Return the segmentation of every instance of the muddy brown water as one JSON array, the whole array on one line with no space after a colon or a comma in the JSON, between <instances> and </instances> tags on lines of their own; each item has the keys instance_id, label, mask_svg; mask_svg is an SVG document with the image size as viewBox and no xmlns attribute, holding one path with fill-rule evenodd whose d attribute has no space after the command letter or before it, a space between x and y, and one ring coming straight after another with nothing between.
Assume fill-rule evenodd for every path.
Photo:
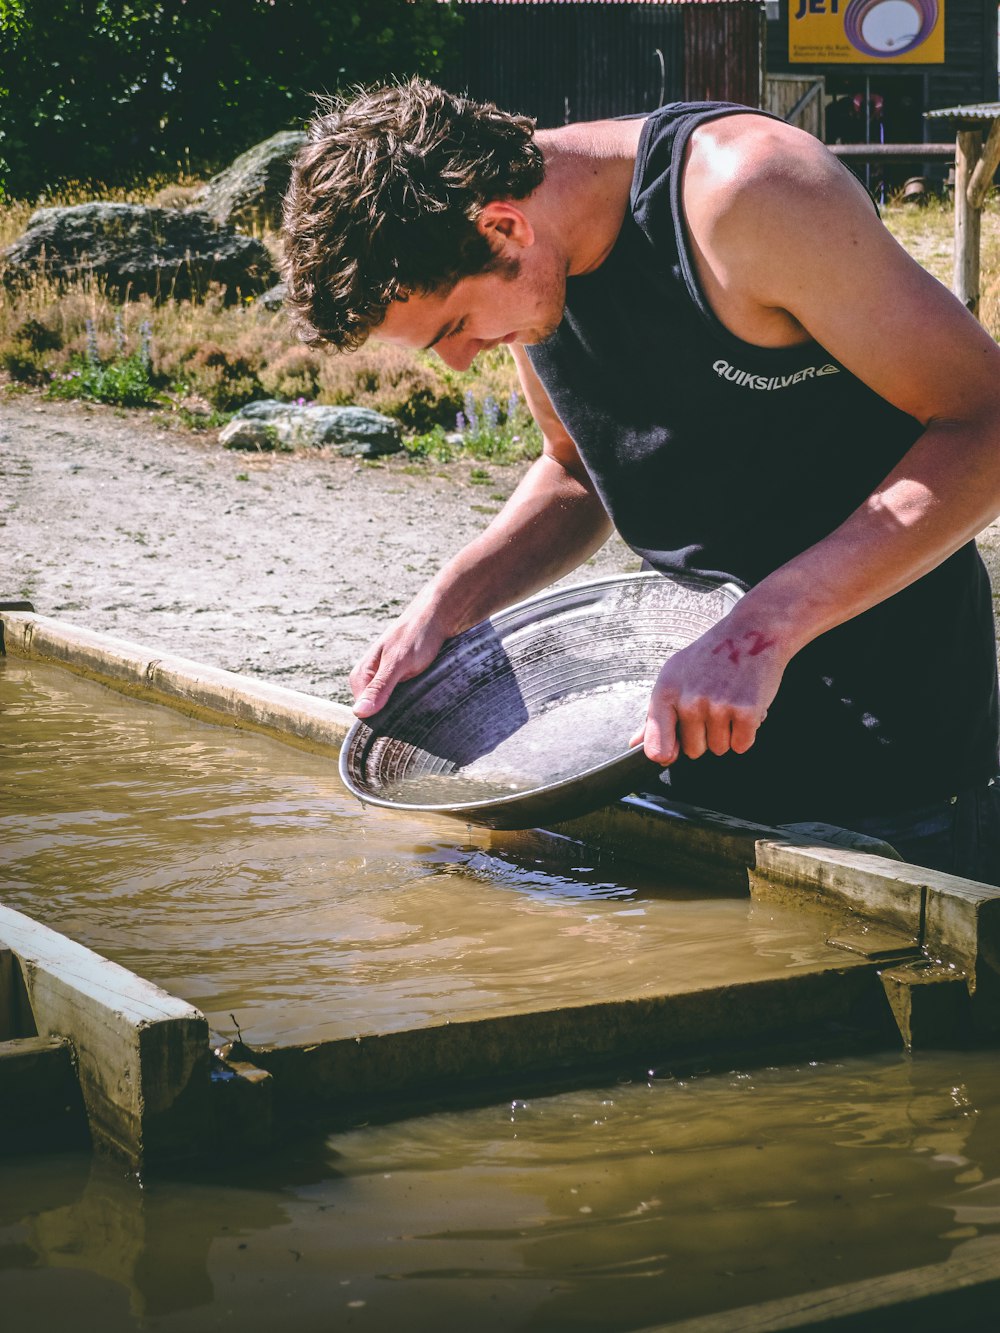
<instances>
[{"instance_id":1,"label":"muddy brown water","mask_svg":"<svg viewBox=\"0 0 1000 1333\"><path fill-rule=\"evenodd\" d=\"M664 1069L632 1082L294 1139L266 1160L213 1163L189 1178L139 1182L100 1156L0 1157L0 1325L6 1329L199 1333L212 1329L448 1333L452 1330L620 1333L929 1264L995 1244L1000 1230L1000 1063L993 1052L907 1057L895 1053L674 1078ZM250 1042L305 1040L515 1008L803 969L828 956L820 934L802 918L753 908L744 897L700 892L619 866L550 862L532 841L362 809L341 790L334 763L257 736L193 722L51 667L0 658L2 898L202 1006L219 1032L231 1034L233 1012Z\"/></svg>"},{"instance_id":2,"label":"muddy brown water","mask_svg":"<svg viewBox=\"0 0 1000 1333\"><path fill-rule=\"evenodd\" d=\"M673 1079L663 1077L297 1141L264 1163L222 1164L195 1179L136 1183L104 1160L72 1156L0 1161L0 1300L6 1329L102 1333L136 1329L181 1333L225 1329L337 1333L341 1330L507 1333L620 1333L901 1271L996 1247L1000 1228L1000 1078L995 1057L941 1055L912 1059L891 1055ZM985 1305L981 1320L940 1326L991 1328L996 1314ZM896 1325L890 1318L873 1328L927 1328L918 1320Z\"/></svg>"},{"instance_id":3,"label":"muddy brown water","mask_svg":"<svg viewBox=\"0 0 1000 1333\"><path fill-rule=\"evenodd\" d=\"M752 907L745 896L705 893L638 869L590 863L573 847L558 864L533 852L530 839L496 837L444 820L426 822L361 806L340 784L335 762L256 735L195 722L55 668L10 658L0 661L4 795L0 818L2 899L199 1006L219 1035L235 1035L235 1022L250 1045L299 1042L421 1025L426 1021L711 985L721 974L742 979L778 975L843 958L825 945L822 927L797 913Z\"/></svg>"}]
</instances>

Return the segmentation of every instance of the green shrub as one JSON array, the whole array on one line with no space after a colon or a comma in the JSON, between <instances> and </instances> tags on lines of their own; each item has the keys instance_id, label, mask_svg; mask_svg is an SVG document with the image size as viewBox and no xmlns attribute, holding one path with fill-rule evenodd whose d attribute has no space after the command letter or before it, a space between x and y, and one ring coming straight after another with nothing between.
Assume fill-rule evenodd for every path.
<instances>
[{"instance_id":1,"label":"green shrub","mask_svg":"<svg viewBox=\"0 0 1000 1333\"><path fill-rule=\"evenodd\" d=\"M72 357L69 370L55 376L48 389L48 396L55 398L83 398L119 406L146 406L159 402L160 398L151 381L150 328L145 322L140 328L140 349L129 354L122 314L118 312L115 318L116 355L109 361L102 360L99 352L96 328L92 320L88 320L86 328L87 342L85 355Z\"/></svg>"},{"instance_id":2,"label":"green shrub","mask_svg":"<svg viewBox=\"0 0 1000 1333\"><path fill-rule=\"evenodd\" d=\"M25 341L13 339L0 345L0 365L14 382L30 385L40 385L46 383L49 377L44 355Z\"/></svg>"},{"instance_id":3,"label":"green shrub","mask_svg":"<svg viewBox=\"0 0 1000 1333\"><path fill-rule=\"evenodd\" d=\"M233 411L264 394L253 362L237 349L224 347L217 343L206 343L193 350L180 367L180 377L184 385L208 401L211 406L220 411Z\"/></svg>"},{"instance_id":4,"label":"green shrub","mask_svg":"<svg viewBox=\"0 0 1000 1333\"><path fill-rule=\"evenodd\" d=\"M474 457L501 462L537 457L541 451L541 435L528 410L520 393L516 390L511 390L503 409L491 393L487 393L480 403L470 389L465 395L462 410L457 414L456 429L463 437L463 451Z\"/></svg>"},{"instance_id":5,"label":"green shrub","mask_svg":"<svg viewBox=\"0 0 1000 1333\"><path fill-rule=\"evenodd\" d=\"M293 345L282 352L278 357L262 367L259 377L263 389L268 396L286 401L293 401L298 399L315 400L320 390L320 381L323 369L323 354L305 346Z\"/></svg>"}]
</instances>

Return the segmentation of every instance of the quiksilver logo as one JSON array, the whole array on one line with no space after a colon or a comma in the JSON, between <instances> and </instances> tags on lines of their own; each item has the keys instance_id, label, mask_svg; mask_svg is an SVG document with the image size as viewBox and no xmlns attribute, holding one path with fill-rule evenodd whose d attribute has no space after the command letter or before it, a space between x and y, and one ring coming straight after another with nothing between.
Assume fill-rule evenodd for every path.
<instances>
[{"instance_id":1,"label":"quiksilver logo","mask_svg":"<svg viewBox=\"0 0 1000 1333\"><path fill-rule=\"evenodd\" d=\"M784 389L811 379L840 373L840 368L832 363L827 363L821 366L807 366L785 375L773 376L766 376L738 368L722 358L713 363L713 369L720 377L741 387L758 390L769 391Z\"/></svg>"}]
</instances>

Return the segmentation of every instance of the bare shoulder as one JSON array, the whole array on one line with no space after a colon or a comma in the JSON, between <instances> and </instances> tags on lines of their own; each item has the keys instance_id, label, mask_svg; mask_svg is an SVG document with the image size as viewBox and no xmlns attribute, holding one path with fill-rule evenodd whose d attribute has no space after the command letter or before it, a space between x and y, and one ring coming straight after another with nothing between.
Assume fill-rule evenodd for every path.
<instances>
[{"instance_id":1,"label":"bare shoulder","mask_svg":"<svg viewBox=\"0 0 1000 1333\"><path fill-rule=\"evenodd\" d=\"M1000 357L996 344L943 286L921 268L890 235L862 186L816 139L783 124L750 114L709 123L694 134L687 163L683 196L687 223L699 275L715 311L737 336L768 347L788 344L809 336L884 398L921 421L962 415L974 401L995 400Z\"/></svg>"},{"instance_id":2,"label":"bare shoulder","mask_svg":"<svg viewBox=\"0 0 1000 1333\"><path fill-rule=\"evenodd\" d=\"M750 112L706 122L693 133L684 163L682 201L695 267L709 302L719 319L744 340L766 346L788 345L818 336L806 289L811 286L814 296L831 295L826 261L835 257L839 273L848 263L884 266L890 240L867 193L845 167L814 137L774 119Z\"/></svg>"},{"instance_id":3,"label":"bare shoulder","mask_svg":"<svg viewBox=\"0 0 1000 1333\"><path fill-rule=\"evenodd\" d=\"M780 120L750 112L743 116L725 116L699 126L692 135L684 171L685 200L696 204L704 194L713 197L720 206L742 200L760 204L771 196L782 197L791 192L807 198L817 191L826 197L834 193L871 206L860 184L815 137Z\"/></svg>"},{"instance_id":4,"label":"bare shoulder","mask_svg":"<svg viewBox=\"0 0 1000 1333\"><path fill-rule=\"evenodd\" d=\"M898 281L901 269L915 267L886 230L871 199L857 178L813 136L774 119L750 113L707 123L694 133L685 165L682 199L692 244L709 290L718 290L723 306L752 324L755 307L766 323L766 312L782 311L788 330L816 333L808 321L816 315L809 307L809 297L828 298L841 293L844 276L874 270Z\"/></svg>"}]
</instances>

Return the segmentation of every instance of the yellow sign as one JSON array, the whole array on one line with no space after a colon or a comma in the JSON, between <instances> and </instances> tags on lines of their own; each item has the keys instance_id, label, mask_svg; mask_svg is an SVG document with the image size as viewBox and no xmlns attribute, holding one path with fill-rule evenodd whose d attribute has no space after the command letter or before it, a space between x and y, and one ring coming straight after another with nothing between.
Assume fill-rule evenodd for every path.
<instances>
[{"instance_id":1,"label":"yellow sign","mask_svg":"<svg viewBox=\"0 0 1000 1333\"><path fill-rule=\"evenodd\" d=\"M925 64L944 63L944 0L789 0L789 61L793 63Z\"/></svg>"}]
</instances>

